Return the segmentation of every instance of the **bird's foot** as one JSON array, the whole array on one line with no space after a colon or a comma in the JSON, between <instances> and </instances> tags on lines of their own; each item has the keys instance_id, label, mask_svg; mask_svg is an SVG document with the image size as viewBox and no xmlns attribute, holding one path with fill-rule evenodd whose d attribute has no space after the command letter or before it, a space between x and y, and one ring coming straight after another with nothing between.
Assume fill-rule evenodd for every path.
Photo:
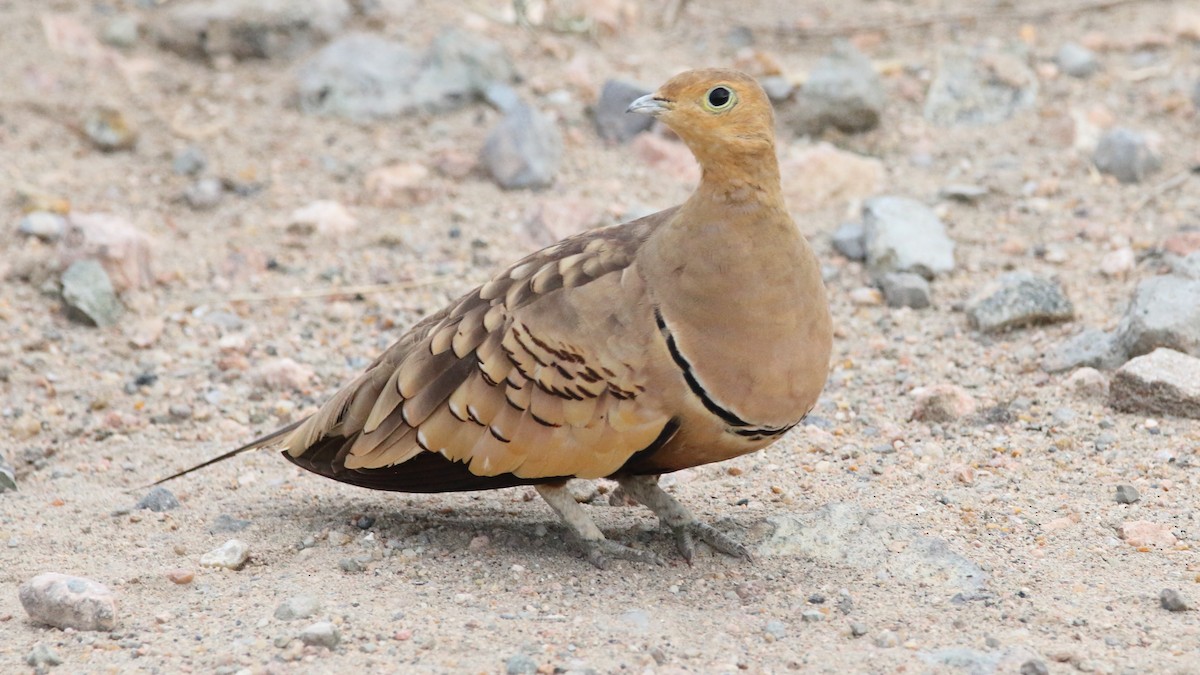
<instances>
[{"instance_id":1,"label":"bird's foot","mask_svg":"<svg viewBox=\"0 0 1200 675\"><path fill-rule=\"evenodd\" d=\"M650 551L632 548L606 538L592 520L586 511L562 485L544 484L537 486L537 490L549 505L557 512L573 535L587 560L600 569L607 569L610 559L620 559L662 565L663 561L661 557Z\"/></svg>"},{"instance_id":2,"label":"bird's foot","mask_svg":"<svg viewBox=\"0 0 1200 675\"><path fill-rule=\"evenodd\" d=\"M673 532L678 550L690 565L695 555L695 540L699 539L719 552L748 560L754 559L749 549L710 525L699 520L687 509L659 486L657 476L632 476L618 479L626 493L653 511L664 525Z\"/></svg>"},{"instance_id":3,"label":"bird's foot","mask_svg":"<svg viewBox=\"0 0 1200 675\"><path fill-rule=\"evenodd\" d=\"M694 520L670 527L675 537L677 548L686 561L691 564L695 551L695 542L697 538L710 546L717 551L735 557L739 557L749 561L754 559L751 553L746 546L721 532L712 526L702 521Z\"/></svg>"},{"instance_id":4,"label":"bird's foot","mask_svg":"<svg viewBox=\"0 0 1200 675\"><path fill-rule=\"evenodd\" d=\"M601 570L607 570L612 559L621 559L636 562L660 565L664 564L662 557L651 551L629 547L609 539L605 538L597 540L588 540L580 539L578 543L588 561Z\"/></svg>"}]
</instances>

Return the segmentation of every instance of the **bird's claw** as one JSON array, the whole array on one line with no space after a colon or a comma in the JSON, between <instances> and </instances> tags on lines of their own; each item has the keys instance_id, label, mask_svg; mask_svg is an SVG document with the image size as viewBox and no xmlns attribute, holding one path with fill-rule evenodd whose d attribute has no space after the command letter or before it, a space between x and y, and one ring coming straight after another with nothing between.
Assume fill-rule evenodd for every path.
<instances>
[{"instance_id":1,"label":"bird's claw","mask_svg":"<svg viewBox=\"0 0 1200 675\"><path fill-rule=\"evenodd\" d=\"M706 543L718 552L750 561L753 557L750 551L746 546L726 535L707 523L697 520L693 520L682 524L670 527L675 537L677 548L689 565L692 563L695 551L695 539L697 538Z\"/></svg>"},{"instance_id":2,"label":"bird's claw","mask_svg":"<svg viewBox=\"0 0 1200 675\"><path fill-rule=\"evenodd\" d=\"M608 569L610 559L620 559L658 565L664 565L664 559L652 551L633 548L608 539L600 539L598 540L580 540L580 546L586 559L600 570Z\"/></svg>"}]
</instances>

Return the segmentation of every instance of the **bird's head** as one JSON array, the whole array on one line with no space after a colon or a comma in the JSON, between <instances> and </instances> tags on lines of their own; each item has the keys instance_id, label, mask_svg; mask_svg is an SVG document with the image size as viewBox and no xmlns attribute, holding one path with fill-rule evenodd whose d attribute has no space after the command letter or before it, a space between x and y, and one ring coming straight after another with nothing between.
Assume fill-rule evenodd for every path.
<instances>
[{"instance_id":1,"label":"bird's head","mask_svg":"<svg viewBox=\"0 0 1200 675\"><path fill-rule=\"evenodd\" d=\"M660 120L679 136L690 148L703 166L713 162L735 161L739 158L768 156L774 159L774 119L772 107L766 94L756 80L742 72L728 69L702 69L684 72L672 78L651 94L638 98L627 108L627 112L648 114Z\"/></svg>"}]
</instances>

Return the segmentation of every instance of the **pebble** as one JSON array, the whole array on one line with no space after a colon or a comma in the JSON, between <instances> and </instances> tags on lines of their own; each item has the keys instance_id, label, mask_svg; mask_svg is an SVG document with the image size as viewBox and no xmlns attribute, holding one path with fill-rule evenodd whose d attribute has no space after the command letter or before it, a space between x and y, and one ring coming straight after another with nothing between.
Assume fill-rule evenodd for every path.
<instances>
[{"instance_id":1,"label":"pebble","mask_svg":"<svg viewBox=\"0 0 1200 675\"><path fill-rule=\"evenodd\" d=\"M139 37L140 25L137 16L130 14L119 14L106 22L101 33L101 39L105 44L122 49L127 49L136 45Z\"/></svg>"},{"instance_id":2,"label":"pebble","mask_svg":"<svg viewBox=\"0 0 1200 675\"><path fill-rule=\"evenodd\" d=\"M1169 349L1160 348L1149 354L1132 359L1115 372L1110 386L1109 403L1114 409L1141 414L1170 415L1200 420L1200 358Z\"/></svg>"},{"instance_id":3,"label":"pebble","mask_svg":"<svg viewBox=\"0 0 1200 675\"><path fill-rule=\"evenodd\" d=\"M250 379L264 388L275 391L299 390L308 386L314 375L312 368L287 357L276 357L265 362L254 368L250 374Z\"/></svg>"},{"instance_id":4,"label":"pebble","mask_svg":"<svg viewBox=\"0 0 1200 675\"><path fill-rule=\"evenodd\" d=\"M867 635L869 631L869 627L865 624L860 622L851 622L849 625L852 637L861 637Z\"/></svg>"},{"instance_id":5,"label":"pebble","mask_svg":"<svg viewBox=\"0 0 1200 675\"><path fill-rule=\"evenodd\" d=\"M831 236L831 241L835 250L843 256L852 261L862 261L866 259L866 253L864 237L864 228L861 222L848 222L840 225Z\"/></svg>"},{"instance_id":6,"label":"pebble","mask_svg":"<svg viewBox=\"0 0 1200 675\"><path fill-rule=\"evenodd\" d=\"M834 43L833 50L818 61L798 93L795 104L784 110L782 116L786 124L801 135L816 135L831 126L849 134L867 131L878 126L886 103L886 94L880 78L870 60L847 41L839 40Z\"/></svg>"},{"instance_id":7,"label":"pebble","mask_svg":"<svg viewBox=\"0 0 1200 675\"><path fill-rule=\"evenodd\" d=\"M977 402L963 387L953 384L937 384L931 386L914 388L909 394L916 400L912 419L934 423L945 423L957 420L975 413L977 409Z\"/></svg>"},{"instance_id":8,"label":"pebble","mask_svg":"<svg viewBox=\"0 0 1200 675\"><path fill-rule=\"evenodd\" d=\"M53 648L43 643L38 642L25 658L27 664L37 669L41 669L47 666L54 666L63 664L62 659Z\"/></svg>"},{"instance_id":9,"label":"pebble","mask_svg":"<svg viewBox=\"0 0 1200 675\"><path fill-rule=\"evenodd\" d=\"M220 514L209 526L210 533L225 533L238 532L243 530L253 523L249 520L236 518L228 514Z\"/></svg>"},{"instance_id":10,"label":"pebble","mask_svg":"<svg viewBox=\"0 0 1200 675\"><path fill-rule=\"evenodd\" d=\"M1038 93L1038 78L1025 62L1023 55L1003 50L950 46L942 49L938 56L937 73L929 87L924 106L924 117L938 126L974 126L995 124L1035 105Z\"/></svg>"},{"instance_id":11,"label":"pebble","mask_svg":"<svg viewBox=\"0 0 1200 675\"><path fill-rule=\"evenodd\" d=\"M190 570L179 568L168 571L167 576L168 580L177 585L186 585L191 583L195 577L195 573Z\"/></svg>"},{"instance_id":12,"label":"pebble","mask_svg":"<svg viewBox=\"0 0 1200 675\"><path fill-rule=\"evenodd\" d=\"M1171 612L1181 612L1193 609L1192 603L1177 590L1173 589L1163 589L1160 594L1160 603L1163 608Z\"/></svg>"},{"instance_id":13,"label":"pebble","mask_svg":"<svg viewBox=\"0 0 1200 675\"><path fill-rule=\"evenodd\" d=\"M224 186L218 178L206 177L193 182L186 187L183 194L185 200L191 209L198 211L210 210L219 205L224 192Z\"/></svg>"},{"instance_id":14,"label":"pebble","mask_svg":"<svg viewBox=\"0 0 1200 675\"><path fill-rule=\"evenodd\" d=\"M1069 42L1062 45L1056 53L1055 61L1061 71L1069 76L1079 78L1088 78L1100 69L1100 65L1096 55L1093 51L1074 42Z\"/></svg>"},{"instance_id":15,"label":"pebble","mask_svg":"<svg viewBox=\"0 0 1200 675\"><path fill-rule=\"evenodd\" d=\"M1135 547L1153 546L1168 547L1174 546L1177 540L1170 527L1166 525L1149 521L1126 521L1120 525L1119 532L1120 536L1128 544Z\"/></svg>"},{"instance_id":16,"label":"pebble","mask_svg":"<svg viewBox=\"0 0 1200 675\"><path fill-rule=\"evenodd\" d=\"M875 645L881 648L893 648L899 645L899 636L893 631L884 629L875 636Z\"/></svg>"},{"instance_id":17,"label":"pebble","mask_svg":"<svg viewBox=\"0 0 1200 675\"><path fill-rule=\"evenodd\" d=\"M1049 675L1049 670L1045 663L1038 659L1031 659L1026 661L1020 666L1019 675Z\"/></svg>"},{"instance_id":18,"label":"pebble","mask_svg":"<svg viewBox=\"0 0 1200 675\"><path fill-rule=\"evenodd\" d=\"M178 175L193 176L200 174L207 166L208 162L205 154L201 148L191 145L178 152L174 157L172 161L172 171Z\"/></svg>"},{"instance_id":19,"label":"pebble","mask_svg":"<svg viewBox=\"0 0 1200 675\"><path fill-rule=\"evenodd\" d=\"M151 239L123 218L108 213L89 213L73 211L67 216L67 229L59 249L61 263L64 268L79 260L96 259L103 265L114 287L118 290L150 287L156 281L152 268Z\"/></svg>"},{"instance_id":20,"label":"pebble","mask_svg":"<svg viewBox=\"0 0 1200 675\"><path fill-rule=\"evenodd\" d=\"M339 33L352 12L348 0L289 0L285 2L263 2L259 0L203 0L172 5L156 15L150 29L159 45L185 57L200 59L212 59L218 57L277 59L285 59L306 53L328 38Z\"/></svg>"},{"instance_id":21,"label":"pebble","mask_svg":"<svg viewBox=\"0 0 1200 675\"><path fill-rule=\"evenodd\" d=\"M1166 255L1165 258L1173 274L1190 279L1196 280L1200 280L1200 251L1195 251L1185 256Z\"/></svg>"},{"instance_id":22,"label":"pebble","mask_svg":"<svg viewBox=\"0 0 1200 675\"><path fill-rule=\"evenodd\" d=\"M972 204L977 202L990 193L989 189L983 186L968 184L950 184L939 189L938 194L940 198L953 200Z\"/></svg>"},{"instance_id":23,"label":"pebble","mask_svg":"<svg viewBox=\"0 0 1200 675\"><path fill-rule=\"evenodd\" d=\"M1162 160L1158 150L1161 140L1156 136L1125 128L1119 127L1104 132L1100 138L1092 158L1097 169L1103 173L1110 174L1123 183L1137 183L1161 168Z\"/></svg>"},{"instance_id":24,"label":"pebble","mask_svg":"<svg viewBox=\"0 0 1200 675\"><path fill-rule=\"evenodd\" d=\"M71 264L62 276L62 296L69 317L81 323L103 328L116 324L122 312L122 307L109 277L103 266L97 260L81 260Z\"/></svg>"},{"instance_id":25,"label":"pebble","mask_svg":"<svg viewBox=\"0 0 1200 675\"><path fill-rule=\"evenodd\" d=\"M1099 264L1100 271L1105 276L1110 278L1123 279L1134 269L1136 262L1136 257L1132 248L1125 246L1109 252L1102 257Z\"/></svg>"},{"instance_id":26,"label":"pebble","mask_svg":"<svg viewBox=\"0 0 1200 675\"><path fill-rule=\"evenodd\" d=\"M1094 368L1088 367L1082 367L1073 372L1065 381L1066 387L1074 393L1087 399L1106 400L1109 394L1109 380L1104 374Z\"/></svg>"},{"instance_id":27,"label":"pebble","mask_svg":"<svg viewBox=\"0 0 1200 675\"><path fill-rule=\"evenodd\" d=\"M24 235L36 237L44 241L55 241L62 237L66 230L67 224L64 217L56 213L44 211L34 211L23 216L18 223L18 231Z\"/></svg>"},{"instance_id":28,"label":"pebble","mask_svg":"<svg viewBox=\"0 0 1200 675\"><path fill-rule=\"evenodd\" d=\"M365 567L356 558L347 557L339 560L339 566L344 572L351 573L359 573L364 571Z\"/></svg>"},{"instance_id":29,"label":"pebble","mask_svg":"<svg viewBox=\"0 0 1200 675\"><path fill-rule=\"evenodd\" d=\"M801 617L804 622L812 623L815 622L821 622L825 620L826 616L824 613L816 609L809 609L801 611Z\"/></svg>"},{"instance_id":30,"label":"pebble","mask_svg":"<svg viewBox=\"0 0 1200 675\"><path fill-rule=\"evenodd\" d=\"M1125 361L1124 351L1119 347L1116 334L1089 328L1049 349L1041 364L1042 369L1050 374L1082 367L1109 369L1115 368Z\"/></svg>"},{"instance_id":31,"label":"pebble","mask_svg":"<svg viewBox=\"0 0 1200 675\"><path fill-rule=\"evenodd\" d=\"M923 277L917 274L906 272L886 273L880 280L880 285L887 305L894 308L905 307L916 309L928 308L931 304L931 290L929 282Z\"/></svg>"},{"instance_id":32,"label":"pebble","mask_svg":"<svg viewBox=\"0 0 1200 675\"><path fill-rule=\"evenodd\" d=\"M202 555L200 559L200 565L207 567L219 567L234 570L240 569L245 563L249 556L249 548L247 544L237 539L230 539L221 546Z\"/></svg>"},{"instance_id":33,"label":"pebble","mask_svg":"<svg viewBox=\"0 0 1200 675\"><path fill-rule=\"evenodd\" d=\"M1115 501L1120 504L1130 504L1135 503L1140 500L1140 495L1134 486L1122 484L1115 487Z\"/></svg>"},{"instance_id":34,"label":"pebble","mask_svg":"<svg viewBox=\"0 0 1200 675\"><path fill-rule=\"evenodd\" d=\"M768 620L764 627L764 632L777 640L785 638L787 633L786 626L781 620Z\"/></svg>"},{"instance_id":35,"label":"pebble","mask_svg":"<svg viewBox=\"0 0 1200 675\"><path fill-rule=\"evenodd\" d=\"M849 296L850 301L855 305L862 306L877 306L882 304L884 299L883 295L880 290L870 287L859 287L850 291Z\"/></svg>"},{"instance_id":36,"label":"pebble","mask_svg":"<svg viewBox=\"0 0 1200 675\"><path fill-rule=\"evenodd\" d=\"M760 79L759 83L762 87L772 103L777 104L783 103L791 98L795 88L792 82L785 77L778 75L768 75Z\"/></svg>"},{"instance_id":37,"label":"pebble","mask_svg":"<svg viewBox=\"0 0 1200 675\"><path fill-rule=\"evenodd\" d=\"M507 659L505 666L505 672L509 675L531 675L538 673L538 664L529 656L525 654L515 654Z\"/></svg>"},{"instance_id":38,"label":"pebble","mask_svg":"<svg viewBox=\"0 0 1200 675\"><path fill-rule=\"evenodd\" d=\"M17 491L17 486L15 472L14 468L5 460L3 456L0 456L0 494L11 491Z\"/></svg>"},{"instance_id":39,"label":"pebble","mask_svg":"<svg viewBox=\"0 0 1200 675\"><path fill-rule=\"evenodd\" d=\"M419 162L401 162L386 165L375 169L368 173L364 182L364 189L373 206L395 208L423 204L433 199L437 194L430 184L430 170Z\"/></svg>"},{"instance_id":40,"label":"pebble","mask_svg":"<svg viewBox=\"0 0 1200 675\"><path fill-rule=\"evenodd\" d=\"M299 636L301 641L305 644L311 646L320 646L332 650L337 646L341 638L338 628L332 623L328 621L322 621L313 624L305 628Z\"/></svg>"},{"instance_id":41,"label":"pebble","mask_svg":"<svg viewBox=\"0 0 1200 675\"><path fill-rule=\"evenodd\" d=\"M66 629L70 628L82 631L112 631L117 625L117 609L115 595L105 586L89 579L56 573L44 573L21 585L19 591L19 598L26 612L34 622Z\"/></svg>"},{"instance_id":42,"label":"pebble","mask_svg":"<svg viewBox=\"0 0 1200 675\"><path fill-rule=\"evenodd\" d=\"M1016 271L1004 274L983 288L967 304L967 315L973 327L985 333L994 333L1032 325L1070 321L1074 316L1074 307L1058 282L1026 271Z\"/></svg>"},{"instance_id":43,"label":"pebble","mask_svg":"<svg viewBox=\"0 0 1200 675\"><path fill-rule=\"evenodd\" d=\"M890 272L913 272L928 279L955 270L954 243L947 235L944 224L929 207L911 198L895 196L882 196L869 199L863 206L864 238L868 268L874 278L878 278Z\"/></svg>"},{"instance_id":44,"label":"pebble","mask_svg":"<svg viewBox=\"0 0 1200 675\"><path fill-rule=\"evenodd\" d=\"M651 92L642 86L618 80L608 80L604 84L593 108L593 117L598 135L604 140L619 143L626 143L639 133L649 130L654 122L654 118L647 115L629 114L625 112L632 101Z\"/></svg>"},{"instance_id":45,"label":"pebble","mask_svg":"<svg viewBox=\"0 0 1200 675\"><path fill-rule=\"evenodd\" d=\"M1168 348L1200 357L1200 279L1191 279L1170 275L1146 278L1139 283L1117 329L1116 336L1119 349L1129 356L1139 356L1160 348Z\"/></svg>"},{"instance_id":46,"label":"pebble","mask_svg":"<svg viewBox=\"0 0 1200 675\"><path fill-rule=\"evenodd\" d=\"M321 610L320 600L314 596L308 595L298 595L287 599L278 605L274 612L274 618L283 621L288 621L311 618Z\"/></svg>"},{"instance_id":47,"label":"pebble","mask_svg":"<svg viewBox=\"0 0 1200 675\"><path fill-rule=\"evenodd\" d=\"M180 507L180 503L175 495L168 489L160 485L152 488L135 504L134 508L150 510L154 512L162 512L174 509Z\"/></svg>"},{"instance_id":48,"label":"pebble","mask_svg":"<svg viewBox=\"0 0 1200 675\"><path fill-rule=\"evenodd\" d=\"M356 230L360 222L346 207L339 202L332 200L316 200L292 212L289 217L288 232L300 234L310 234L315 232L323 236L337 236Z\"/></svg>"},{"instance_id":49,"label":"pebble","mask_svg":"<svg viewBox=\"0 0 1200 675\"><path fill-rule=\"evenodd\" d=\"M101 107L90 110L83 119L82 126L85 134L95 147L104 152L126 151L132 149L137 143L137 133L121 111L111 108Z\"/></svg>"},{"instance_id":50,"label":"pebble","mask_svg":"<svg viewBox=\"0 0 1200 675\"><path fill-rule=\"evenodd\" d=\"M500 122L489 134L480 155L481 164L486 168L496 183L504 189L544 188L552 183L559 167L563 153L562 137L554 121L530 106L521 104L508 111Z\"/></svg>"},{"instance_id":51,"label":"pebble","mask_svg":"<svg viewBox=\"0 0 1200 675\"><path fill-rule=\"evenodd\" d=\"M183 403L172 403L168 408L168 413L170 417L176 420L185 420L190 419L193 415L193 410L191 406Z\"/></svg>"}]
</instances>

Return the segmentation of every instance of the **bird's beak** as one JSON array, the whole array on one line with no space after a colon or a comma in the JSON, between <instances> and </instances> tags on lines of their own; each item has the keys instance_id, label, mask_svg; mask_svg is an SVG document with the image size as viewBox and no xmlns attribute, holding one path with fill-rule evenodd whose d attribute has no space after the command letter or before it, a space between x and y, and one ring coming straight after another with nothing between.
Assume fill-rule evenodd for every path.
<instances>
[{"instance_id":1,"label":"bird's beak","mask_svg":"<svg viewBox=\"0 0 1200 675\"><path fill-rule=\"evenodd\" d=\"M626 113L637 113L650 115L656 117L669 110L669 102L666 100L653 94L647 94L633 101L626 110Z\"/></svg>"}]
</instances>

